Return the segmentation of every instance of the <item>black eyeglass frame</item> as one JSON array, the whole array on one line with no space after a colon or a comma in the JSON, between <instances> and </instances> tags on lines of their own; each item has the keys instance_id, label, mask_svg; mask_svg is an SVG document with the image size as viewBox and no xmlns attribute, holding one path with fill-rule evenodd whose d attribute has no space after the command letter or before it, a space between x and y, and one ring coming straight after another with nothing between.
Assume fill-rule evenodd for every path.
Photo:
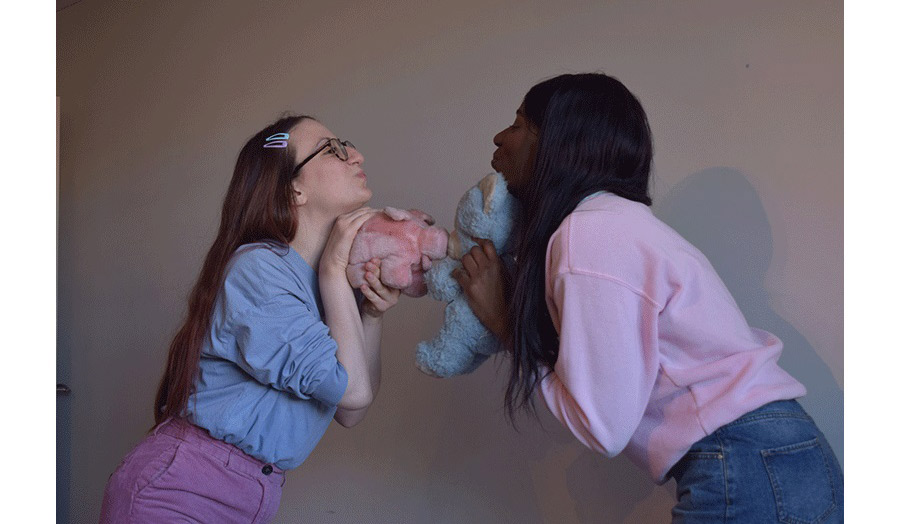
<instances>
[{"instance_id":1,"label":"black eyeglass frame","mask_svg":"<svg viewBox=\"0 0 900 524\"><path fill-rule=\"evenodd\" d=\"M349 159L349 154L346 148L349 147L356 149L356 148L350 141L337 138L330 138L322 146L317 149L297 165L294 169L292 175L295 177L301 168L325 149L330 148L340 161L345 161Z\"/></svg>"}]
</instances>

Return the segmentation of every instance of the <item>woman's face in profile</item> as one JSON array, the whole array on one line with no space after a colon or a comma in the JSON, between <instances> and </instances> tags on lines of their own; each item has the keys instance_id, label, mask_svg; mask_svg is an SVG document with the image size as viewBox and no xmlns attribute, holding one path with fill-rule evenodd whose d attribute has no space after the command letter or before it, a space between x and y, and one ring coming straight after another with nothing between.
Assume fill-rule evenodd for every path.
<instances>
[{"instance_id":1,"label":"woman's face in profile","mask_svg":"<svg viewBox=\"0 0 900 524\"><path fill-rule=\"evenodd\" d=\"M494 137L493 141L497 148L491 161L492 168L503 175L507 182L510 191L513 195L520 196L522 190L527 184L530 179L533 170L538 138L538 133L536 127L528 121L520 107L517 111L513 124L503 130Z\"/></svg>"},{"instance_id":2,"label":"woman's face in profile","mask_svg":"<svg viewBox=\"0 0 900 524\"><path fill-rule=\"evenodd\" d=\"M291 139L295 152L295 164L317 151L320 151L301 168L293 182L294 190L300 192L304 201L328 213L336 215L354 210L366 204L372 196L372 192L367 186L367 178L362 167L364 156L352 147L347 147L348 159L342 160L329 148L319 149L335 136L330 130L316 120L306 119L296 125L291 131Z\"/></svg>"}]
</instances>

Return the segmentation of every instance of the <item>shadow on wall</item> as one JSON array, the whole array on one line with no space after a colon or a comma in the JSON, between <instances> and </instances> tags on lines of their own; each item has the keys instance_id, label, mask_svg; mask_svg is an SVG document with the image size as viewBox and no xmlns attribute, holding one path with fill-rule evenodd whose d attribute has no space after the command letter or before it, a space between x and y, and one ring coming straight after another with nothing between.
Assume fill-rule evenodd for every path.
<instances>
[{"instance_id":1,"label":"shadow on wall","mask_svg":"<svg viewBox=\"0 0 900 524\"><path fill-rule=\"evenodd\" d=\"M589 450L583 450L576 460L571 463L566 471L567 489L574 503L574 509L580 523L614 524L636 522L666 522L670 517L671 507L676 503L674 482L670 481L661 488L655 486L646 473L639 469L624 456L619 456L611 460Z\"/></svg>"},{"instance_id":2,"label":"shadow on wall","mask_svg":"<svg viewBox=\"0 0 900 524\"><path fill-rule=\"evenodd\" d=\"M710 168L691 175L673 188L653 209L656 216L672 227L704 253L715 268L741 308L750 325L773 333L784 342L784 351L778 364L806 386L808 393L800 402L826 436L843 465L843 393L830 370L805 337L795 328L771 309L763 281L773 255L773 243L770 225L757 192L743 174L730 168Z\"/></svg>"},{"instance_id":3,"label":"shadow on wall","mask_svg":"<svg viewBox=\"0 0 900 524\"><path fill-rule=\"evenodd\" d=\"M442 482L425 493L428 509L427 521L436 523L479 522L534 524L565 522L603 524L626 524L668 521L674 501L674 486L656 487L645 474L623 456L609 459L586 448L555 420L538 396L535 403L537 419L522 415L516 419L518 430L508 423L502 412L502 396L509 362L492 359L474 374L437 382L430 387L442 389L440 397L454 399L444 405L435 440L427 469L441 472Z\"/></svg>"}]
</instances>

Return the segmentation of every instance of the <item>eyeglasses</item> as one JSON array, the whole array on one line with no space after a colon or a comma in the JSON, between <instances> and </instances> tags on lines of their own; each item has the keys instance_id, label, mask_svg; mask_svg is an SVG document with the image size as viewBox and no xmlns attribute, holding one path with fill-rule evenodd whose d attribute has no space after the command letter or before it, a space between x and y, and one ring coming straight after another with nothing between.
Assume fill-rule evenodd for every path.
<instances>
[{"instance_id":1,"label":"eyeglasses","mask_svg":"<svg viewBox=\"0 0 900 524\"><path fill-rule=\"evenodd\" d=\"M355 149L357 148L349 141L336 138L329 138L327 142L313 152L296 166L293 171L293 176L296 176L299 170L307 163L325 149L330 149L330 152L336 156L339 160L344 161L348 160L349 154L346 148L349 147Z\"/></svg>"}]
</instances>

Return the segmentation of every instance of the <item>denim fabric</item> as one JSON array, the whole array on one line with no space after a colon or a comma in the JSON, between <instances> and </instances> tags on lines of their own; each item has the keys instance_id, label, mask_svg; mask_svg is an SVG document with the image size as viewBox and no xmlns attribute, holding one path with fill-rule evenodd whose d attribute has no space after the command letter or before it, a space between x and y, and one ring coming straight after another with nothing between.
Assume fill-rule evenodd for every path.
<instances>
[{"instance_id":1,"label":"denim fabric","mask_svg":"<svg viewBox=\"0 0 900 524\"><path fill-rule=\"evenodd\" d=\"M822 433L796 400L772 402L720 428L694 445L669 473L677 482L677 503L672 511L673 523L749 523L819 524L843 522L843 474L836 457Z\"/></svg>"}]
</instances>

